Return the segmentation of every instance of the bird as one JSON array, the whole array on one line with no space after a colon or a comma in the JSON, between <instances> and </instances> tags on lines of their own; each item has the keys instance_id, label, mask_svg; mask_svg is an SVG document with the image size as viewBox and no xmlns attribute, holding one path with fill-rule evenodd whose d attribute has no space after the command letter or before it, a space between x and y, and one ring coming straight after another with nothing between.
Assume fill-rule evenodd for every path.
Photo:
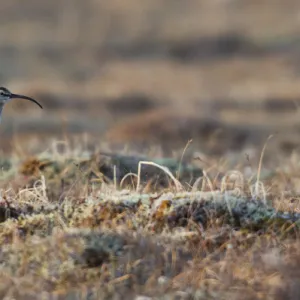
<instances>
[{"instance_id":1,"label":"bird","mask_svg":"<svg viewBox=\"0 0 300 300\"><path fill-rule=\"evenodd\" d=\"M29 100L29 101L33 102L37 105L42 109L43 109L42 105L34 99L24 95L19 94L15 94L11 92L6 88L4 87L0 87L0 121L1 123L1 118L4 105L9 101L16 98L21 99Z\"/></svg>"}]
</instances>

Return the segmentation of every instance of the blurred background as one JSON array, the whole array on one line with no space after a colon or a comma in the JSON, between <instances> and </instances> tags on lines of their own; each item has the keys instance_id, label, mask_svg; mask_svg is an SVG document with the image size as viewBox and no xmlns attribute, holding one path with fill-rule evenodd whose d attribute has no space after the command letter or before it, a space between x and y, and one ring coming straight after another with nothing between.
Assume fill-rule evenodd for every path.
<instances>
[{"instance_id":1,"label":"blurred background","mask_svg":"<svg viewBox=\"0 0 300 300\"><path fill-rule=\"evenodd\" d=\"M136 149L141 151L157 145L161 147L163 155L171 155L172 151L184 148L189 139L193 139L193 146L195 150L212 155L222 155L231 151L239 152L250 147L260 150L270 134L277 135L272 140L274 152L289 154L299 146L300 121L298 110L300 100L300 3L296 0L183 0L113 0L107 1L85 0L46 1L30 0L1 1L0 20L0 84L14 92L33 97L44 106L44 111L28 101L16 100L6 105L0 129L0 150L7 153L13 148L29 153L46 150L53 140L72 139L78 143L85 143L90 147L109 149Z\"/></svg>"}]
</instances>

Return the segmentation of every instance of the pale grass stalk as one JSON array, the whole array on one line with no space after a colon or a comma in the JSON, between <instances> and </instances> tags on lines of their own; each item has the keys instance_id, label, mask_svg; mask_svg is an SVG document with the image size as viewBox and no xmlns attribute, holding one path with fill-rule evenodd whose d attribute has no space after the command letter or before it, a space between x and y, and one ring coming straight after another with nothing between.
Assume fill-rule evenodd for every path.
<instances>
[{"instance_id":1,"label":"pale grass stalk","mask_svg":"<svg viewBox=\"0 0 300 300\"><path fill-rule=\"evenodd\" d=\"M238 181L237 185L242 192L244 189L244 178L243 174L239 171L235 170L233 170L226 172L226 174L222 177L221 184L221 192L225 192L226 190L227 178L230 178L231 175L235 176L238 178L234 181L236 182Z\"/></svg>"},{"instance_id":2,"label":"pale grass stalk","mask_svg":"<svg viewBox=\"0 0 300 300\"><path fill-rule=\"evenodd\" d=\"M206 180L210 190L211 190L212 193L214 190L213 185L209 177L208 176L206 171L204 170L203 169L203 174Z\"/></svg>"},{"instance_id":3,"label":"pale grass stalk","mask_svg":"<svg viewBox=\"0 0 300 300\"><path fill-rule=\"evenodd\" d=\"M267 196L266 190L263 183L260 181L256 181L256 183L255 184L250 186L250 190L251 196L253 199L256 199L260 197L260 194L262 194L262 198L261 199L264 204L267 204L266 196Z\"/></svg>"},{"instance_id":4,"label":"pale grass stalk","mask_svg":"<svg viewBox=\"0 0 300 300\"><path fill-rule=\"evenodd\" d=\"M120 188L122 188L122 186L126 178L130 177L128 176L133 176L137 178L138 180L138 175L134 173L130 172L128 173L124 176L120 182Z\"/></svg>"},{"instance_id":5,"label":"pale grass stalk","mask_svg":"<svg viewBox=\"0 0 300 300\"><path fill-rule=\"evenodd\" d=\"M160 165L156 163L149 161L140 161L138 165L138 175L137 173L138 178L136 190L138 192L140 187L141 175L141 168L142 164L147 165L151 165L156 167L162 170L168 175L170 176L170 177L173 181L176 187L177 192L183 190L183 188L181 184L174 176L168 168Z\"/></svg>"},{"instance_id":6,"label":"pale grass stalk","mask_svg":"<svg viewBox=\"0 0 300 300\"><path fill-rule=\"evenodd\" d=\"M225 192L224 195L225 202L228 210L231 217L233 216L232 209L229 201L227 192Z\"/></svg>"},{"instance_id":7,"label":"pale grass stalk","mask_svg":"<svg viewBox=\"0 0 300 300\"><path fill-rule=\"evenodd\" d=\"M46 192L46 187L45 178L42 174L41 179L42 180L37 180L34 184L32 188L22 189L24 190L19 191L18 196L21 197L22 194L27 193L31 194L35 199L35 202L38 198L41 202L45 203L49 203ZM19 202L30 204L32 202L22 200L20 199ZM42 184L39 186L37 186L38 183Z\"/></svg>"},{"instance_id":8,"label":"pale grass stalk","mask_svg":"<svg viewBox=\"0 0 300 300\"><path fill-rule=\"evenodd\" d=\"M201 181L202 179L202 184L201 191L205 190L204 189L204 179L205 179L208 185L211 192L215 191L214 190L213 185L207 174L205 170L203 168L203 176L199 177L195 182L192 187L192 192L196 192L197 187Z\"/></svg>"},{"instance_id":9,"label":"pale grass stalk","mask_svg":"<svg viewBox=\"0 0 300 300\"><path fill-rule=\"evenodd\" d=\"M196 192L198 186L202 179L203 181L204 177L205 176L201 176L197 178L194 183L192 187L192 188L191 192L194 193L192 192Z\"/></svg>"},{"instance_id":10,"label":"pale grass stalk","mask_svg":"<svg viewBox=\"0 0 300 300\"><path fill-rule=\"evenodd\" d=\"M43 175L41 175L41 179L36 181L33 186L33 188L37 190L41 190L43 198L43 199L47 199L46 187L46 183L45 176ZM37 185L40 184L40 186ZM47 201L48 203L48 200Z\"/></svg>"},{"instance_id":11,"label":"pale grass stalk","mask_svg":"<svg viewBox=\"0 0 300 300\"><path fill-rule=\"evenodd\" d=\"M192 139L188 141L182 153L178 169L176 179L179 180L180 173L181 171L181 167L184 155L187 149L192 142Z\"/></svg>"},{"instance_id":12,"label":"pale grass stalk","mask_svg":"<svg viewBox=\"0 0 300 300\"><path fill-rule=\"evenodd\" d=\"M116 169L116 165L113 166L113 171L114 185L115 190L117 190L117 182Z\"/></svg>"},{"instance_id":13,"label":"pale grass stalk","mask_svg":"<svg viewBox=\"0 0 300 300\"><path fill-rule=\"evenodd\" d=\"M274 136L272 135L270 135L267 139L262 150L259 162L257 174L257 179L255 185L255 193L257 196L258 192L260 179L262 164L263 157L265 152L268 141Z\"/></svg>"}]
</instances>

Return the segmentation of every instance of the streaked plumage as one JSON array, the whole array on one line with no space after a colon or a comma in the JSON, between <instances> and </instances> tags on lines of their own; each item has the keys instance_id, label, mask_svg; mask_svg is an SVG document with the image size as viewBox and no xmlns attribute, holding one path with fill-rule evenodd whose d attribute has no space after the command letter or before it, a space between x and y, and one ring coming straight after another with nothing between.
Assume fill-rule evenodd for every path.
<instances>
[{"instance_id":1,"label":"streaked plumage","mask_svg":"<svg viewBox=\"0 0 300 300\"><path fill-rule=\"evenodd\" d=\"M4 105L9 101L16 98L28 100L35 103L36 104L41 108L43 108L42 105L32 98L28 97L24 95L16 94L11 93L8 89L4 87L0 87L0 122Z\"/></svg>"}]
</instances>

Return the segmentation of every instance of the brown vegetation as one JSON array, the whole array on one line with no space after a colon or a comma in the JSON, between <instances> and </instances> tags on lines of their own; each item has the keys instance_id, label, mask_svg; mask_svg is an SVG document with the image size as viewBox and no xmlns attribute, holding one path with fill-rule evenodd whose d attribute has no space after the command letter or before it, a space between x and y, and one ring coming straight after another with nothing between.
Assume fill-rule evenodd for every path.
<instances>
[{"instance_id":1,"label":"brown vegetation","mask_svg":"<svg viewBox=\"0 0 300 300\"><path fill-rule=\"evenodd\" d=\"M153 0L65 1L12 0L1 4L0 61L0 83L13 91L33 97L43 104L44 111L34 110L27 102L13 101L6 105L0 129L0 299L196 299L299 299L299 191L300 166L299 161L299 101L300 97L299 72L299 0L278 1ZM144 161L155 161L153 165L139 164Z\"/></svg>"}]
</instances>

